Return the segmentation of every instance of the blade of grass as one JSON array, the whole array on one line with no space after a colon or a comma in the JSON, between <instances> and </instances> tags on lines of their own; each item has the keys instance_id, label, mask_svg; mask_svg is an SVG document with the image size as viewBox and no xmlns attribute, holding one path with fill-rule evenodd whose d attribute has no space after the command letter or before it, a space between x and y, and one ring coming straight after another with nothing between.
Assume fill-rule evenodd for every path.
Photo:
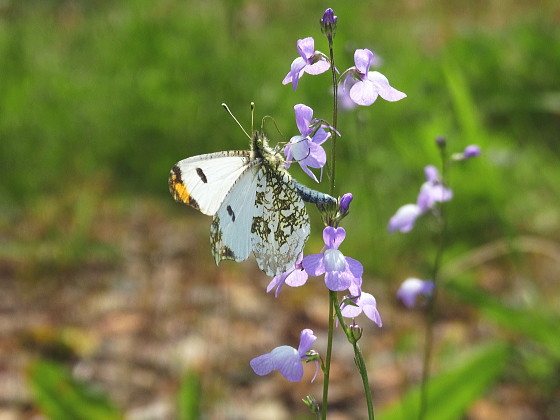
<instances>
[{"instance_id":1,"label":"blade of grass","mask_svg":"<svg viewBox=\"0 0 560 420\"><path fill-rule=\"evenodd\" d=\"M35 404L49 419L66 420L83 419L81 420L116 420L123 419L122 415L106 396L86 383L76 380L62 365L49 361L39 360L32 364L28 371L28 379Z\"/></svg>"},{"instance_id":2,"label":"blade of grass","mask_svg":"<svg viewBox=\"0 0 560 420\"><path fill-rule=\"evenodd\" d=\"M508 346L500 342L493 342L479 347L473 350L467 355L455 366L440 374L433 376L428 385L428 407L432 407L427 417L431 420L454 420L460 417L477 398L497 380L507 360ZM383 411L379 416L384 420L408 420L418 417L420 387L414 387L396 404Z\"/></svg>"}]
</instances>

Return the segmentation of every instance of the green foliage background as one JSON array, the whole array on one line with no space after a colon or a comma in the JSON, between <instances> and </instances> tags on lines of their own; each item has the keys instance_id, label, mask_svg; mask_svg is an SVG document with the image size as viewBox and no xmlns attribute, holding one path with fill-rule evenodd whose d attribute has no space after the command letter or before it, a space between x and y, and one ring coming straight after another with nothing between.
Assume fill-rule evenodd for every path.
<instances>
[{"instance_id":1,"label":"green foliage background","mask_svg":"<svg viewBox=\"0 0 560 420\"><path fill-rule=\"evenodd\" d=\"M293 104L304 103L314 108L316 116L330 118L329 76L304 77L297 93L280 83L296 55L295 40L314 35L317 49L327 49L313 18L320 15L325 2L274 2L274 6L252 1L131 1L123 2L35 1L11 3L3 12L0 29L0 145L0 195L6 215L44 197L94 189L96 184L108 185L109 193L123 196L156 195L168 201L166 179L170 166L183 157L220 150L245 148L248 141L219 106L226 101L243 123L249 126L249 101L256 102L256 117L273 116L281 132L269 123L267 132L276 141L285 141L294 133ZM549 14L554 4L479 10L475 3L446 2L437 7L423 4L412 6L390 2L343 2L334 6L341 22L336 38L337 67L342 70L352 65L354 48L370 47L384 59L381 70L408 98L395 104L378 100L374 106L343 114L340 119L338 192L352 191L356 198L347 226L354 234L355 253L372 268L386 274L391 268L378 262L413 249L428 227L405 237L386 234L386 221L401 204L415 200L424 165L439 163L432 139L443 134L454 152L473 142L482 146L484 157L457 170L451 182L456 192L450 222L463 243L454 243L458 251L519 230L552 236L559 231L559 175L557 139L560 105L557 78L560 67L559 29ZM295 169L294 176L307 183L305 175Z\"/></svg>"}]
</instances>

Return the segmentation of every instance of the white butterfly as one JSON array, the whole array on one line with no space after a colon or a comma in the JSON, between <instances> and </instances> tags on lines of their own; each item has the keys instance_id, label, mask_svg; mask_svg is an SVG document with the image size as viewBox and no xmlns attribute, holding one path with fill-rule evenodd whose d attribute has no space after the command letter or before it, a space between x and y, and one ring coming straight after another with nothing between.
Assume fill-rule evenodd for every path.
<instances>
[{"instance_id":1,"label":"white butterfly","mask_svg":"<svg viewBox=\"0 0 560 420\"><path fill-rule=\"evenodd\" d=\"M281 153L270 147L263 133L256 131L252 135L250 151L226 151L195 156L179 161L171 170L169 178L169 189L176 201L185 203L213 217L210 234L210 240L213 254L217 264L223 259L243 261L253 252L260 268L268 275L277 275L291 268L302 251L310 232L309 220L303 201L326 204L336 204L336 198L310 189L296 182L285 169L285 161Z\"/></svg>"}]
</instances>

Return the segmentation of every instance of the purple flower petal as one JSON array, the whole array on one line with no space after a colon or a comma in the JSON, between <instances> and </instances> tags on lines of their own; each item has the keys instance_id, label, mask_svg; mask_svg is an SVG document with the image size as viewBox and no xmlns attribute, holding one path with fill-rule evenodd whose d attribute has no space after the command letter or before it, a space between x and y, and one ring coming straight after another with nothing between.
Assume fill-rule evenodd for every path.
<instances>
[{"instance_id":1,"label":"purple flower petal","mask_svg":"<svg viewBox=\"0 0 560 420\"><path fill-rule=\"evenodd\" d=\"M360 296L362 293L361 287L362 285L362 278L360 277L353 277L351 284L348 289L349 294L352 296Z\"/></svg>"},{"instance_id":2,"label":"purple flower petal","mask_svg":"<svg viewBox=\"0 0 560 420\"><path fill-rule=\"evenodd\" d=\"M397 297L409 308L414 307L416 300L417 296L420 294L427 296L431 295L433 291L434 287L433 281L428 281L422 280L415 278L407 278L401 285L397 292Z\"/></svg>"},{"instance_id":3,"label":"purple flower petal","mask_svg":"<svg viewBox=\"0 0 560 420\"><path fill-rule=\"evenodd\" d=\"M267 288L267 293L276 287L275 297L279 297L278 296L284 284L286 284L292 287L297 287L301 286L306 283L308 277L307 273L303 269L301 264L303 257L303 253L300 253L293 267L287 271L281 274L274 277L269 284Z\"/></svg>"},{"instance_id":4,"label":"purple flower petal","mask_svg":"<svg viewBox=\"0 0 560 420\"><path fill-rule=\"evenodd\" d=\"M373 53L368 49L357 49L354 54L354 60L356 68L359 72L363 75L367 74L370 66L373 59Z\"/></svg>"},{"instance_id":5,"label":"purple flower petal","mask_svg":"<svg viewBox=\"0 0 560 420\"><path fill-rule=\"evenodd\" d=\"M298 382L302 379L304 371L303 366L300 360L293 359L289 358L285 358L278 361L278 369L281 374L288 380L292 382Z\"/></svg>"},{"instance_id":6,"label":"purple flower petal","mask_svg":"<svg viewBox=\"0 0 560 420\"><path fill-rule=\"evenodd\" d=\"M277 347L269 353L256 357L250 361L250 365L258 376L265 375L279 368L280 365L286 360L292 361L295 360L301 365L299 355L296 349L290 346L285 345L283 346Z\"/></svg>"},{"instance_id":7,"label":"purple flower petal","mask_svg":"<svg viewBox=\"0 0 560 420\"><path fill-rule=\"evenodd\" d=\"M359 105L368 106L374 103L378 96L374 83L368 80L362 80L364 81L359 81L352 86L350 90L350 97L355 103Z\"/></svg>"},{"instance_id":8,"label":"purple flower petal","mask_svg":"<svg viewBox=\"0 0 560 420\"><path fill-rule=\"evenodd\" d=\"M317 338L311 329L303 329L300 334L300 343L298 349L299 357L304 358L306 353L310 350Z\"/></svg>"},{"instance_id":9,"label":"purple flower petal","mask_svg":"<svg viewBox=\"0 0 560 420\"><path fill-rule=\"evenodd\" d=\"M250 361L250 365L257 375L265 375L277 369L288 380L294 382L300 381L303 375L303 369L302 360L305 360L307 351L309 351L316 338L313 334L313 331L309 329L303 329L300 335L300 342L298 350L290 346L281 346L274 349L269 353L256 357Z\"/></svg>"},{"instance_id":10,"label":"purple flower petal","mask_svg":"<svg viewBox=\"0 0 560 420\"><path fill-rule=\"evenodd\" d=\"M368 80L372 82L375 86L375 89L380 96L384 99L388 101L393 102L400 100L406 97L407 95L390 86L387 78L383 75L377 71L373 71L368 73Z\"/></svg>"},{"instance_id":11,"label":"purple flower petal","mask_svg":"<svg viewBox=\"0 0 560 420\"><path fill-rule=\"evenodd\" d=\"M296 120L296 124L300 133L301 133L302 137L306 137L310 135L312 131L309 127L313 116L313 109L303 104L296 104L294 108Z\"/></svg>"},{"instance_id":12,"label":"purple flower petal","mask_svg":"<svg viewBox=\"0 0 560 420\"><path fill-rule=\"evenodd\" d=\"M305 66L307 65L304 59L298 56L292 63L290 73L286 77L283 82L284 84L291 82L295 91L298 85L299 79L303 74Z\"/></svg>"},{"instance_id":13,"label":"purple flower petal","mask_svg":"<svg viewBox=\"0 0 560 420\"><path fill-rule=\"evenodd\" d=\"M444 186L440 184L434 184L430 182L425 182L421 187L420 192L417 199L417 204L423 212L434 207L437 202L445 202L451 200L453 195L452 191Z\"/></svg>"},{"instance_id":14,"label":"purple flower petal","mask_svg":"<svg viewBox=\"0 0 560 420\"><path fill-rule=\"evenodd\" d=\"M324 143L327 139L331 137L331 133L328 132L321 128L319 128L315 133L312 138L312 142L317 145Z\"/></svg>"},{"instance_id":15,"label":"purple flower petal","mask_svg":"<svg viewBox=\"0 0 560 420\"><path fill-rule=\"evenodd\" d=\"M302 263L303 268L304 268L308 275L317 276L321 275L325 273L324 256L323 254L310 254L303 258Z\"/></svg>"},{"instance_id":16,"label":"purple flower petal","mask_svg":"<svg viewBox=\"0 0 560 420\"><path fill-rule=\"evenodd\" d=\"M409 232L414 226L416 219L422 214L422 210L420 206L415 204L406 204L397 210L396 214L390 219L388 227L389 232L393 232L397 230L404 233Z\"/></svg>"},{"instance_id":17,"label":"purple flower petal","mask_svg":"<svg viewBox=\"0 0 560 420\"><path fill-rule=\"evenodd\" d=\"M329 227L324 228L323 233L323 237L325 245L327 249L337 249L344 240L346 233L344 229L340 227L336 228L328 226Z\"/></svg>"},{"instance_id":18,"label":"purple flower petal","mask_svg":"<svg viewBox=\"0 0 560 420\"><path fill-rule=\"evenodd\" d=\"M327 71L330 67L330 63L327 61L321 56L317 56L318 59L315 63L307 65L304 70L307 73L311 75L316 75L321 74Z\"/></svg>"},{"instance_id":19,"label":"purple flower petal","mask_svg":"<svg viewBox=\"0 0 560 420\"><path fill-rule=\"evenodd\" d=\"M439 173L436 167L432 165L427 165L424 169L424 174L427 181L430 182L434 183L439 182Z\"/></svg>"},{"instance_id":20,"label":"purple flower petal","mask_svg":"<svg viewBox=\"0 0 560 420\"><path fill-rule=\"evenodd\" d=\"M359 300L364 313L368 318L374 322L380 327L382 327L382 321L376 305L376 300L372 294L366 293L362 293Z\"/></svg>"},{"instance_id":21,"label":"purple flower petal","mask_svg":"<svg viewBox=\"0 0 560 420\"><path fill-rule=\"evenodd\" d=\"M341 306L341 312L344 317L351 318L355 318L363 312L366 316L374 322L380 327L382 326L382 321L379 313L376 306L376 301L373 295L364 292L358 297L351 300L355 305L344 303Z\"/></svg>"},{"instance_id":22,"label":"purple flower petal","mask_svg":"<svg viewBox=\"0 0 560 420\"><path fill-rule=\"evenodd\" d=\"M349 318L354 318L358 317L361 313L362 312L362 308L358 305L359 298L355 298L351 301L356 305L349 304L345 302L341 305L341 312L344 317Z\"/></svg>"},{"instance_id":23,"label":"purple flower petal","mask_svg":"<svg viewBox=\"0 0 560 420\"><path fill-rule=\"evenodd\" d=\"M345 260L348 266L348 269L354 278L361 278L363 275L363 265L358 261L350 257L345 257Z\"/></svg>"},{"instance_id":24,"label":"purple flower petal","mask_svg":"<svg viewBox=\"0 0 560 420\"><path fill-rule=\"evenodd\" d=\"M306 37L308 38L301 39L297 41L296 45L298 52L302 58L306 61L306 64L308 64L310 58L315 54L314 39L311 37Z\"/></svg>"},{"instance_id":25,"label":"purple flower petal","mask_svg":"<svg viewBox=\"0 0 560 420\"><path fill-rule=\"evenodd\" d=\"M329 271L325 273L325 283L329 290L336 291L341 291L346 290L350 287L351 283L351 276L343 276L341 272L335 271L329 272Z\"/></svg>"},{"instance_id":26,"label":"purple flower petal","mask_svg":"<svg viewBox=\"0 0 560 420\"><path fill-rule=\"evenodd\" d=\"M340 250L336 249L329 249L331 248L325 250L324 254L324 264L326 272L342 272L346 270L346 261L344 256Z\"/></svg>"},{"instance_id":27,"label":"purple flower petal","mask_svg":"<svg viewBox=\"0 0 560 420\"><path fill-rule=\"evenodd\" d=\"M323 147L313 142L309 142L309 151L308 156L304 159L306 165L315 168L320 168L324 166L326 162L326 153Z\"/></svg>"},{"instance_id":28,"label":"purple flower petal","mask_svg":"<svg viewBox=\"0 0 560 420\"><path fill-rule=\"evenodd\" d=\"M308 278L308 274L302 268L295 270L291 273L288 276L285 281L286 284L292 287L297 287L301 286L305 284Z\"/></svg>"},{"instance_id":29,"label":"purple flower petal","mask_svg":"<svg viewBox=\"0 0 560 420\"><path fill-rule=\"evenodd\" d=\"M292 156L295 161L300 162L307 158L310 154L310 147L311 141L308 137L300 136L295 136L290 139L290 141L286 147L290 146L290 151Z\"/></svg>"}]
</instances>

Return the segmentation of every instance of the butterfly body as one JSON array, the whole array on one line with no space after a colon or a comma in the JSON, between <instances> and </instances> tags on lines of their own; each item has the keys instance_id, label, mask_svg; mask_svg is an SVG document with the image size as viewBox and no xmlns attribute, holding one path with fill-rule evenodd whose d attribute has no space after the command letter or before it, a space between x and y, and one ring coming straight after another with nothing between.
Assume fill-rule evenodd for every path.
<instances>
[{"instance_id":1,"label":"butterfly body","mask_svg":"<svg viewBox=\"0 0 560 420\"><path fill-rule=\"evenodd\" d=\"M243 261L253 252L260 268L270 275L277 275L291 268L302 251L310 231L309 219L303 201L307 198L326 201L337 201L332 197L309 189L296 182L286 170L284 158L280 152L270 147L263 133L254 131L251 141L251 151L230 151L213 153L191 157L178 162L171 170L169 178L169 189L175 200L189 205L205 214L213 216L210 232L210 240L213 254L217 264L223 259Z\"/></svg>"}]
</instances>

